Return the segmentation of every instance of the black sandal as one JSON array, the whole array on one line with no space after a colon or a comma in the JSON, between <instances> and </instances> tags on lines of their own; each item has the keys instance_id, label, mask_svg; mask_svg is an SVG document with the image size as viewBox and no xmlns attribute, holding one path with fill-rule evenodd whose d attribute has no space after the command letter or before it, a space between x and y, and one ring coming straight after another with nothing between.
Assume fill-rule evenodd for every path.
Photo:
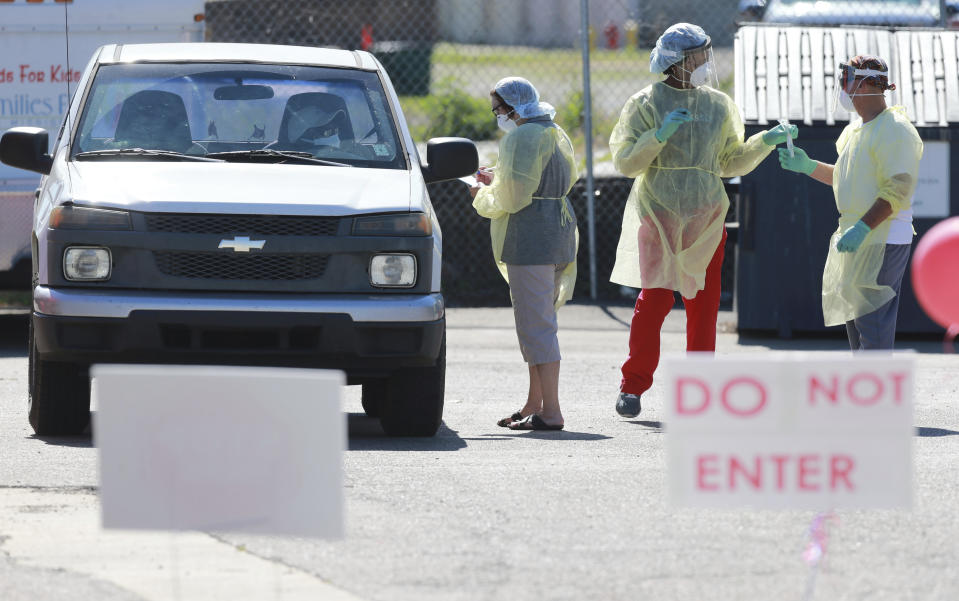
<instances>
[{"instance_id":1,"label":"black sandal","mask_svg":"<svg viewBox=\"0 0 959 601\"><path fill-rule=\"evenodd\" d=\"M516 412L509 416L510 417L503 418L497 422L497 425L501 427L508 427L512 422L519 421L523 419L523 417L520 411L516 411Z\"/></svg>"},{"instance_id":2,"label":"black sandal","mask_svg":"<svg viewBox=\"0 0 959 601\"><path fill-rule=\"evenodd\" d=\"M508 426L511 430L547 430L551 431L562 430L565 426L562 424L555 425L546 423L538 414L532 414L524 419L513 423Z\"/></svg>"}]
</instances>

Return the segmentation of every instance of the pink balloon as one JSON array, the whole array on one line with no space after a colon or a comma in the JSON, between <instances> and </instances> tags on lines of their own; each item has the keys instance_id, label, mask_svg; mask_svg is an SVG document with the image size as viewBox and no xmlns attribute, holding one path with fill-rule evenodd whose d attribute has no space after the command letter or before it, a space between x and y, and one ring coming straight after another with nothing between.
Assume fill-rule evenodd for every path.
<instances>
[{"instance_id":1,"label":"pink balloon","mask_svg":"<svg viewBox=\"0 0 959 601\"><path fill-rule=\"evenodd\" d=\"M951 217L940 222L931 228L921 239L916 247L912 260L912 284L921 307L934 321L948 329L959 324L959 217Z\"/></svg>"}]
</instances>

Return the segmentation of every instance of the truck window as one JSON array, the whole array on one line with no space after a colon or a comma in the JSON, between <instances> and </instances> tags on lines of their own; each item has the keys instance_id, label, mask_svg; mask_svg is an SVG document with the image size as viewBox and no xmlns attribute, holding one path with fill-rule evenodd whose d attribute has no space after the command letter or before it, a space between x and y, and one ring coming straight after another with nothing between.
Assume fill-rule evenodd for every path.
<instances>
[{"instance_id":1,"label":"truck window","mask_svg":"<svg viewBox=\"0 0 959 601\"><path fill-rule=\"evenodd\" d=\"M401 144L379 81L375 73L350 69L272 65L182 63L178 64L138 63L102 66L96 74L80 119L70 156L92 151L133 148L170 151L199 155L268 149L309 153L315 157L364 167L406 169ZM131 156L118 153L112 160L128 160Z\"/></svg>"}]
</instances>

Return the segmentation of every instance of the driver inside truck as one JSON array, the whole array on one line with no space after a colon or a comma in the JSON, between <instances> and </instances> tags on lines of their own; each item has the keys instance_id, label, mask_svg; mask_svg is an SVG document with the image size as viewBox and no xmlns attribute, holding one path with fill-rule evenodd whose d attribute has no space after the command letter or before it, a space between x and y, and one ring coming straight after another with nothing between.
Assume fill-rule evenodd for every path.
<instances>
[{"instance_id":1,"label":"driver inside truck","mask_svg":"<svg viewBox=\"0 0 959 601\"><path fill-rule=\"evenodd\" d=\"M276 145L285 149L315 151L324 147L340 148L346 142L352 142L353 134L343 100L335 95L323 93L301 93L290 97L286 106L280 128L280 133Z\"/></svg>"}]
</instances>

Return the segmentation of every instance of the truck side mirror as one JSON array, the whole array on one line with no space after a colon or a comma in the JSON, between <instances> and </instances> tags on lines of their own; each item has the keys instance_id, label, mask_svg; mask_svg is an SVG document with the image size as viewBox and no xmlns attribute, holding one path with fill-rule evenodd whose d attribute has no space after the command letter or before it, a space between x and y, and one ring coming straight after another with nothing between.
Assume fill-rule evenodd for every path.
<instances>
[{"instance_id":1,"label":"truck side mirror","mask_svg":"<svg viewBox=\"0 0 959 601\"><path fill-rule=\"evenodd\" d=\"M15 127L6 131L0 139L0 161L10 166L40 173L45 175L50 173L54 159L47 153L49 139L47 130L33 127Z\"/></svg>"},{"instance_id":2,"label":"truck side mirror","mask_svg":"<svg viewBox=\"0 0 959 601\"><path fill-rule=\"evenodd\" d=\"M475 145L470 139L454 137L431 138L427 143L426 158L426 164L420 165L426 183L430 183L462 177L475 173L478 168L478 153Z\"/></svg>"}]
</instances>

